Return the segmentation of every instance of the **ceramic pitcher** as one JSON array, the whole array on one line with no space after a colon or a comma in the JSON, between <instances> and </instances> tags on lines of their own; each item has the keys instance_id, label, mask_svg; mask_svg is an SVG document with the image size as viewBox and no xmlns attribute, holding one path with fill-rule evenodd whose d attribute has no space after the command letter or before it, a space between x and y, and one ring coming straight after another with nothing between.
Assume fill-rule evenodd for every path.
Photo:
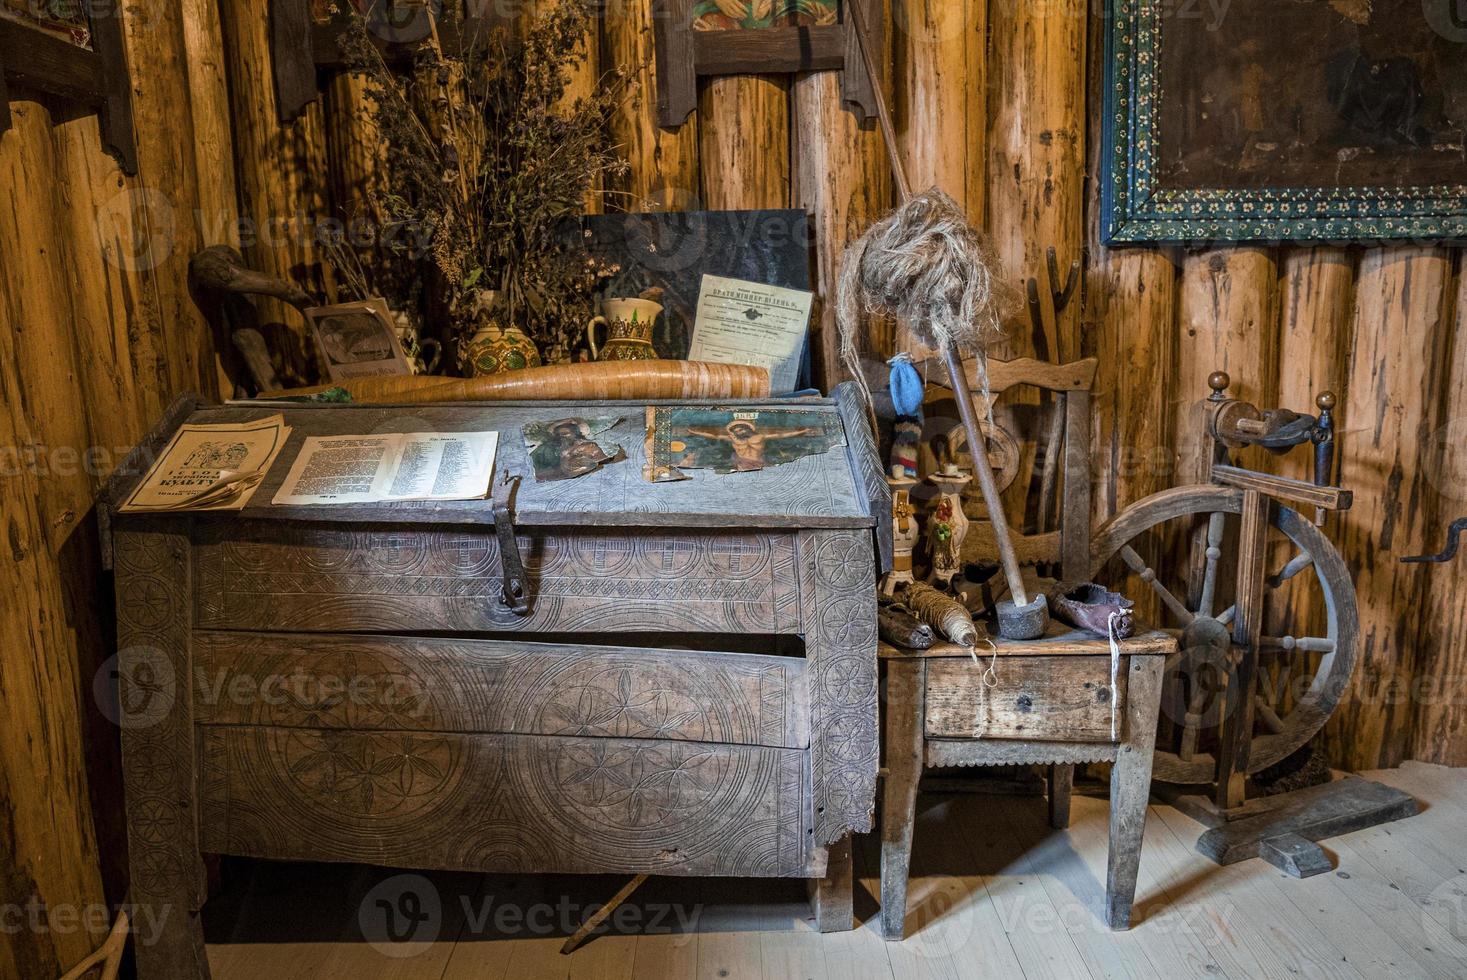
<instances>
[{"instance_id":1,"label":"ceramic pitcher","mask_svg":"<svg viewBox=\"0 0 1467 980\"><path fill-rule=\"evenodd\" d=\"M650 300L636 299L609 299L602 302L602 314L589 321L585 330L592 360L643 360L660 358L652 344L652 337L656 321L663 309L661 305ZM606 341L598 348L596 337L598 327L606 327Z\"/></svg>"}]
</instances>

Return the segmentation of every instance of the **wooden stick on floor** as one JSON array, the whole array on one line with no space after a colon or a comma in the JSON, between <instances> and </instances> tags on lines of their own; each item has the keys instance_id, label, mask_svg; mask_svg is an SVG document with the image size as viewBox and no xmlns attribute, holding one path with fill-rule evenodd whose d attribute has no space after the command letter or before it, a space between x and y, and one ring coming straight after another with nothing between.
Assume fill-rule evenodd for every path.
<instances>
[{"instance_id":1,"label":"wooden stick on floor","mask_svg":"<svg viewBox=\"0 0 1467 980\"><path fill-rule=\"evenodd\" d=\"M600 925L647 880L648 874L641 874L634 877L605 904L594 913L582 925L561 947L561 954L570 954L583 943L592 932Z\"/></svg>"},{"instance_id":2,"label":"wooden stick on floor","mask_svg":"<svg viewBox=\"0 0 1467 980\"><path fill-rule=\"evenodd\" d=\"M119 911L118 917L108 937L100 947L64 975L60 980L77 980L96 968L101 967L100 980L116 980L127 939L130 921L127 911Z\"/></svg>"}]
</instances>

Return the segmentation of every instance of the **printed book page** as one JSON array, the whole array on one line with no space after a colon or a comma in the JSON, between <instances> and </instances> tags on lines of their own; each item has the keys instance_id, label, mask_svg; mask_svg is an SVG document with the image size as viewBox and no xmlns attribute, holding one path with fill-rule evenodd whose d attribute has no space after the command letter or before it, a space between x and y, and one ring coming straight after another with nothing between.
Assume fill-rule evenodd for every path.
<instances>
[{"instance_id":1,"label":"printed book page","mask_svg":"<svg viewBox=\"0 0 1467 980\"><path fill-rule=\"evenodd\" d=\"M121 508L119 512L198 510L238 510L245 506L283 447L291 431L279 414L250 423L183 424L160 454L145 477Z\"/></svg>"},{"instance_id":2,"label":"printed book page","mask_svg":"<svg viewBox=\"0 0 1467 980\"><path fill-rule=\"evenodd\" d=\"M420 500L480 500L489 494L498 437L497 431L456 433L415 433L308 437L273 501L275 505L311 505Z\"/></svg>"}]
</instances>

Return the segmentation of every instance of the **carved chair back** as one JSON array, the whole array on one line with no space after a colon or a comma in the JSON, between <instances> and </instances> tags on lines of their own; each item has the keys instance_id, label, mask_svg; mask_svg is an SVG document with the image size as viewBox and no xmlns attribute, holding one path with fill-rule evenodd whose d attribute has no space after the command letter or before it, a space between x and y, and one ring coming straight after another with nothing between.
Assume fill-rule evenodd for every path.
<instances>
[{"instance_id":1,"label":"carved chair back","mask_svg":"<svg viewBox=\"0 0 1467 980\"><path fill-rule=\"evenodd\" d=\"M988 360L988 387L994 406L988 451L998 484L1009 502L1008 516L1018 559L1022 565L1041 566L1063 580L1081 581L1089 576L1091 525L1091 394L1098 361L1090 358L1057 365L1032 359ZM942 421L941 404L953 398L944 366L935 358L916 365L926 381L927 425L922 456L922 477L937 467L945 454L966 466L971 461L961 423ZM965 562L996 563L998 551L982 500L975 489L964 501L974 519L961 550ZM964 361L968 384L983 417L983 395L975 360ZM1017 482L1023 491L1011 490Z\"/></svg>"}]
</instances>

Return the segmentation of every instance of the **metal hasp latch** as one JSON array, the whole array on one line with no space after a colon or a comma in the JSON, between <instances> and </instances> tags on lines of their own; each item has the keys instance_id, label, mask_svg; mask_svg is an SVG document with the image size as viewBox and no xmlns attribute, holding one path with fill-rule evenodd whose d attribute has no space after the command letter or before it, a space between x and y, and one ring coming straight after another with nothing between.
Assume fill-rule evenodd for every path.
<instances>
[{"instance_id":1,"label":"metal hasp latch","mask_svg":"<svg viewBox=\"0 0 1467 980\"><path fill-rule=\"evenodd\" d=\"M519 482L520 476L506 473L499 482L501 487L509 486L509 490L502 494L496 493L492 502L492 511L500 555L502 578L501 602L514 614L523 616L529 614L529 592L522 560L510 510L512 499Z\"/></svg>"}]
</instances>

